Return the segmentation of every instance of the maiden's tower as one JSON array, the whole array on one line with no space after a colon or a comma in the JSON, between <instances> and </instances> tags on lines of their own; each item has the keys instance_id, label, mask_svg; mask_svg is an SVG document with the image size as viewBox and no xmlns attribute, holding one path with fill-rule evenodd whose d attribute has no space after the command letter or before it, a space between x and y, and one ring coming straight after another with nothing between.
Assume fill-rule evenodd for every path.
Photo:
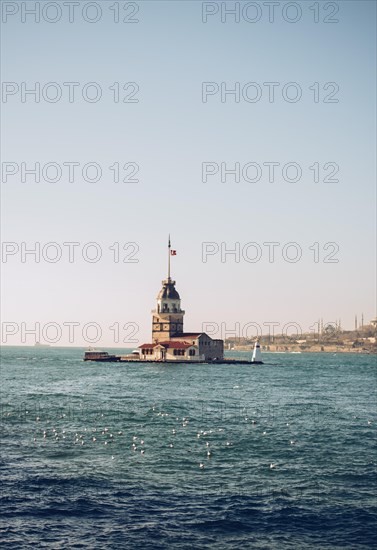
<instances>
[{"instance_id":1,"label":"maiden's tower","mask_svg":"<svg viewBox=\"0 0 377 550\"><path fill-rule=\"evenodd\" d=\"M213 339L205 333L200 331L194 332L184 332L184 316L185 312L181 307L181 298L175 287L176 283L171 277L171 257L176 255L176 251L171 249L170 237L168 247L168 277L162 281L162 287L157 296L156 308L152 312L152 334L151 343L145 343L138 347L140 361L161 361L165 362L176 361L182 362L186 361L193 362L222 361L224 356L224 345L223 340Z\"/></svg>"}]
</instances>

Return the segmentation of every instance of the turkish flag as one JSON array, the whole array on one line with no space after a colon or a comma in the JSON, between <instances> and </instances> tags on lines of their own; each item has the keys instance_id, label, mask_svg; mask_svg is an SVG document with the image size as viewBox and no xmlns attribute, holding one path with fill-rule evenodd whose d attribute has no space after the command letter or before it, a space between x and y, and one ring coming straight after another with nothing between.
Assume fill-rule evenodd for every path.
<instances>
[{"instance_id":1,"label":"turkish flag","mask_svg":"<svg viewBox=\"0 0 377 550\"><path fill-rule=\"evenodd\" d=\"M172 256L175 256L177 253L177 251L175 250L171 250L170 252Z\"/></svg>"}]
</instances>

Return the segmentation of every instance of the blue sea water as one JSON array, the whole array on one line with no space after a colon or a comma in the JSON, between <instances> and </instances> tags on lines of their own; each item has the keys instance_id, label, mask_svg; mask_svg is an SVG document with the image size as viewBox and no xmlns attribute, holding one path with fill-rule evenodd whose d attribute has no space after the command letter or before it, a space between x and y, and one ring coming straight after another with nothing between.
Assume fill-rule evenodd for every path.
<instances>
[{"instance_id":1,"label":"blue sea water","mask_svg":"<svg viewBox=\"0 0 377 550\"><path fill-rule=\"evenodd\" d=\"M264 354L265 365L106 364L82 362L83 350L63 348L12 348L2 349L1 465L2 481L2 548L103 549L135 548L140 549L320 549L377 548L376 470L376 357L367 355L297 354Z\"/></svg>"}]
</instances>

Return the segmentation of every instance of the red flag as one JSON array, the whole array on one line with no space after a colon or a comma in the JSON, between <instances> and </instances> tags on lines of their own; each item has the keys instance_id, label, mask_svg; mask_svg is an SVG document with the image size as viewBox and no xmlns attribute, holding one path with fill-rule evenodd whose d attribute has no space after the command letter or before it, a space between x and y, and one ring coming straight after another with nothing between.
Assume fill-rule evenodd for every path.
<instances>
[{"instance_id":1,"label":"red flag","mask_svg":"<svg viewBox=\"0 0 377 550\"><path fill-rule=\"evenodd\" d=\"M171 250L170 252L172 256L175 256L177 253L177 251L175 250Z\"/></svg>"}]
</instances>

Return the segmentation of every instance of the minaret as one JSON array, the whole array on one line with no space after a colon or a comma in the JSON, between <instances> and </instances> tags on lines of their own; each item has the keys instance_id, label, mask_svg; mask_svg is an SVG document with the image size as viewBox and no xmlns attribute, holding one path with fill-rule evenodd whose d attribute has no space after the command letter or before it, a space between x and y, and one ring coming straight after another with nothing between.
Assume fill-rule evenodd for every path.
<instances>
[{"instance_id":1,"label":"minaret","mask_svg":"<svg viewBox=\"0 0 377 550\"><path fill-rule=\"evenodd\" d=\"M171 279L171 257L172 253L170 239L169 235L168 248L168 278L162 281L162 288L157 297L156 309L152 311L152 342L168 341L171 337L176 336L183 332L183 322L184 312L181 308L181 302L180 297L175 287L176 282Z\"/></svg>"}]
</instances>

